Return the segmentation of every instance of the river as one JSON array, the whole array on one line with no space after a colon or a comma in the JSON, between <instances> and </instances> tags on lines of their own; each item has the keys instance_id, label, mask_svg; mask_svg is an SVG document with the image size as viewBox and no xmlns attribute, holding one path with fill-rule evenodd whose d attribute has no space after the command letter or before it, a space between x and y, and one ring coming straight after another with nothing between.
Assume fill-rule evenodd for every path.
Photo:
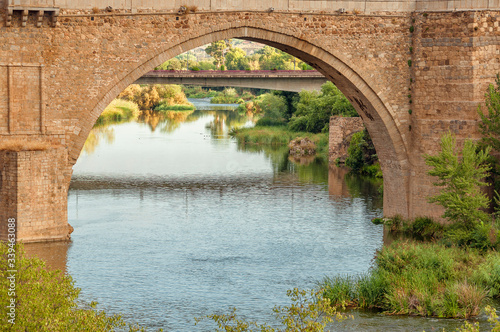
<instances>
[{"instance_id":1,"label":"river","mask_svg":"<svg viewBox=\"0 0 500 332\"><path fill-rule=\"evenodd\" d=\"M378 248L382 247L384 239L383 228L372 224L370 219L382 216L382 199L374 182L346 175L346 170L331 168L320 158L305 164L290 162L286 148L275 149L238 145L227 133L234 126L253 126L252 116L236 112L233 105L210 105L207 100L194 100L198 110L191 112L171 112L166 115L145 114L135 121L95 128L75 166L68 199L69 222L75 229L70 243L35 244L26 246L29 253L37 253L53 267L65 270L82 290L80 298L86 302L99 301L98 308L110 313L121 313L126 321L169 331L206 331L215 326L208 321L194 327L194 318L217 312L227 312L233 305L243 317L261 322L273 322L272 306L290 304L285 292L294 287L311 288L326 275L367 273ZM460 325L459 321L404 317L391 317L371 312L353 312L357 319L332 326L331 331L429 331L444 327L451 330Z\"/></svg>"}]
</instances>

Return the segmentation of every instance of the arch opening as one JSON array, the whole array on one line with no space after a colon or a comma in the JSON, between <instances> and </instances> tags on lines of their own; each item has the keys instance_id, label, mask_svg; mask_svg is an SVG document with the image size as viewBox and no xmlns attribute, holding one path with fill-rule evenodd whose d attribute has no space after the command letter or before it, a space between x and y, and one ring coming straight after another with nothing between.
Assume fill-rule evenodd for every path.
<instances>
[{"instance_id":1,"label":"arch opening","mask_svg":"<svg viewBox=\"0 0 500 332\"><path fill-rule=\"evenodd\" d=\"M333 82L351 102L362 119L375 145L382 169L384 178L384 214L388 216L401 215L409 218L409 161L405 136L401 129L400 123L379 89L365 79L353 63L343 59L341 55L331 53L322 48L307 41L280 32L276 32L248 26L220 30L178 41L158 51L150 58L140 63L130 72L124 73L118 78L110 89L97 97L97 102L86 118L81 120L81 130L74 140L69 152L71 165L75 163L94 123L105 108L121 91L158 65L176 56L195 48L218 40L236 38L258 42L277 48L308 63L324 75L329 80Z\"/></svg>"}]
</instances>

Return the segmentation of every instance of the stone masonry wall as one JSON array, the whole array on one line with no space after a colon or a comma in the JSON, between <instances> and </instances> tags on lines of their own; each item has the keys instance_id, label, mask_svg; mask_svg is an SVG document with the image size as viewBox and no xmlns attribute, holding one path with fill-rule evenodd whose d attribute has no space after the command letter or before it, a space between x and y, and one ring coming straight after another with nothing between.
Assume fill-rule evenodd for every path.
<instances>
[{"instance_id":1,"label":"stone masonry wall","mask_svg":"<svg viewBox=\"0 0 500 332\"><path fill-rule=\"evenodd\" d=\"M347 151L352 134L364 130L364 125L362 119L359 117L347 117L333 116L330 118L329 133L329 163L335 163L337 159L341 162L344 162L347 156Z\"/></svg>"},{"instance_id":2,"label":"stone masonry wall","mask_svg":"<svg viewBox=\"0 0 500 332\"><path fill-rule=\"evenodd\" d=\"M7 240L8 234L7 220L10 218L15 218L17 215L17 156L15 152L5 151L0 151L0 222L0 240Z\"/></svg>"},{"instance_id":3,"label":"stone masonry wall","mask_svg":"<svg viewBox=\"0 0 500 332\"><path fill-rule=\"evenodd\" d=\"M28 230L23 237L30 240L58 235L41 234L45 228L62 235L66 221L66 201L63 197L68 188L71 170L95 121L107 105L130 84L162 62L191 49L220 39L241 38L263 42L281 49L308 62L336 84L356 108L372 138L379 157L384 176L384 213L389 216L397 214L412 217L424 214L440 215L439 209L427 203L427 196L436 191L427 175L423 154L437 152L440 135L448 130L455 132L460 140L477 137L476 108L483 100L484 91L500 69L499 11L461 12L388 12L366 15L343 14L331 12L302 13L298 12L228 11L179 15L150 9L134 13L127 11L93 13L91 9L61 11L56 26L52 27L50 14L44 15L40 29L36 27L37 16L30 14L23 28L21 13L13 14L10 28L0 19L0 140L8 139L48 141L67 148L67 155L61 152L33 154L21 152L14 158L10 155L1 162L6 178L18 183L14 212L23 219L20 223ZM9 182L2 182L2 199L13 190ZM41 179L47 177L53 179L52 183L43 181L31 187L29 178ZM27 191L35 188L43 188L29 201ZM38 172L29 166L28 161L36 163L44 171ZM37 211L41 211L40 224L36 224Z\"/></svg>"},{"instance_id":4,"label":"stone masonry wall","mask_svg":"<svg viewBox=\"0 0 500 332\"><path fill-rule=\"evenodd\" d=\"M459 145L463 144L464 139L479 139L477 124L478 117L477 112L478 105L484 103L484 95L488 85L494 82L496 73L500 72L500 12L483 11L481 12L430 13L418 13L414 15L414 32L411 57L412 63L412 80L408 96L412 100L410 121L411 131L410 159L412 166L410 178L410 208L416 216L426 213L439 215L443 212L439 206L427 203L427 197L437 192L437 188L431 183L436 180L426 175L428 168L425 164L424 155L437 153L440 148L439 144L441 135L449 131L456 135Z\"/></svg>"}]
</instances>

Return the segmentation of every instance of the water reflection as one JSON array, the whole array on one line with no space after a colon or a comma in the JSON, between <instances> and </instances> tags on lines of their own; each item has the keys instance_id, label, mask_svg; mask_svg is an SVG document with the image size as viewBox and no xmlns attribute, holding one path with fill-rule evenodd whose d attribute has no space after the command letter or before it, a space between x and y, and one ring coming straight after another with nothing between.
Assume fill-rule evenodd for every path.
<instances>
[{"instance_id":1,"label":"water reflection","mask_svg":"<svg viewBox=\"0 0 500 332\"><path fill-rule=\"evenodd\" d=\"M376 189L364 188L373 184L347 178L343 170L331 168L320 157L297 162L288 156L288 149L253 146L240 146L227 135L232 126L252 125L252 117L231 109L214 110L205 100L194 112L162 114L143 113L139 121L107 126L113 133L114 141L102 139L94 146L93 153L83 153L75 166L68 199L68 217L74 229L72 245L67 249L67 270L82 290L82 301L98 300L100 308L112 313L122 313L127 320L177 331L207 330L207 326L193 327L193 317L218 311L234 305L248 318L261 321L270 321L271 307L288 304L286 290L293 287L313 287L324 275L365 272L370 266L374 254L382 244L382 229L371 223L370 219L381 215L381 200L375 197Z\"/></svg>"},{"instance_id":2,"label":"water reflection","mask_svg":"<svg viewBox=\"0 0 500 332\"><path fill-rule=\"evenodd\" d=\"M65 273L67 269L67 258L68 250L72 242L66 241L61 241L57 242L35 243L30 243L24 244L25 253L30 257L38 256L37 257L44 260L49 268L53 270L60 270Z\"/></svg>"}]
</instances>

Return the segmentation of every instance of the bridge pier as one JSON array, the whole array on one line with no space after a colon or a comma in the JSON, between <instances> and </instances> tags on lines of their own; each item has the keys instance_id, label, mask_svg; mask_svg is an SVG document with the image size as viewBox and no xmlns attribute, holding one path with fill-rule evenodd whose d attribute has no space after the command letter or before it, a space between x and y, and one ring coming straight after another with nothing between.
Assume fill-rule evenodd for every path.
<instances>
[{"instance_id":1,"label":"bridge pier","mask_svg":"<svg viewBox=\"0 0 500 332\"><path fill-rule=\"evenodd\" d=\"M68 166L68 154L66 148L59 147L57 148L49 148L44 150L0 151L0 240L7 240L9 232L8 221L15 219L15 232L17 240L24 242L36 242L68 240L73 228L68 224L67 211L67 195L72 172L71 166Z\"/></svg>"}]
</instances>

